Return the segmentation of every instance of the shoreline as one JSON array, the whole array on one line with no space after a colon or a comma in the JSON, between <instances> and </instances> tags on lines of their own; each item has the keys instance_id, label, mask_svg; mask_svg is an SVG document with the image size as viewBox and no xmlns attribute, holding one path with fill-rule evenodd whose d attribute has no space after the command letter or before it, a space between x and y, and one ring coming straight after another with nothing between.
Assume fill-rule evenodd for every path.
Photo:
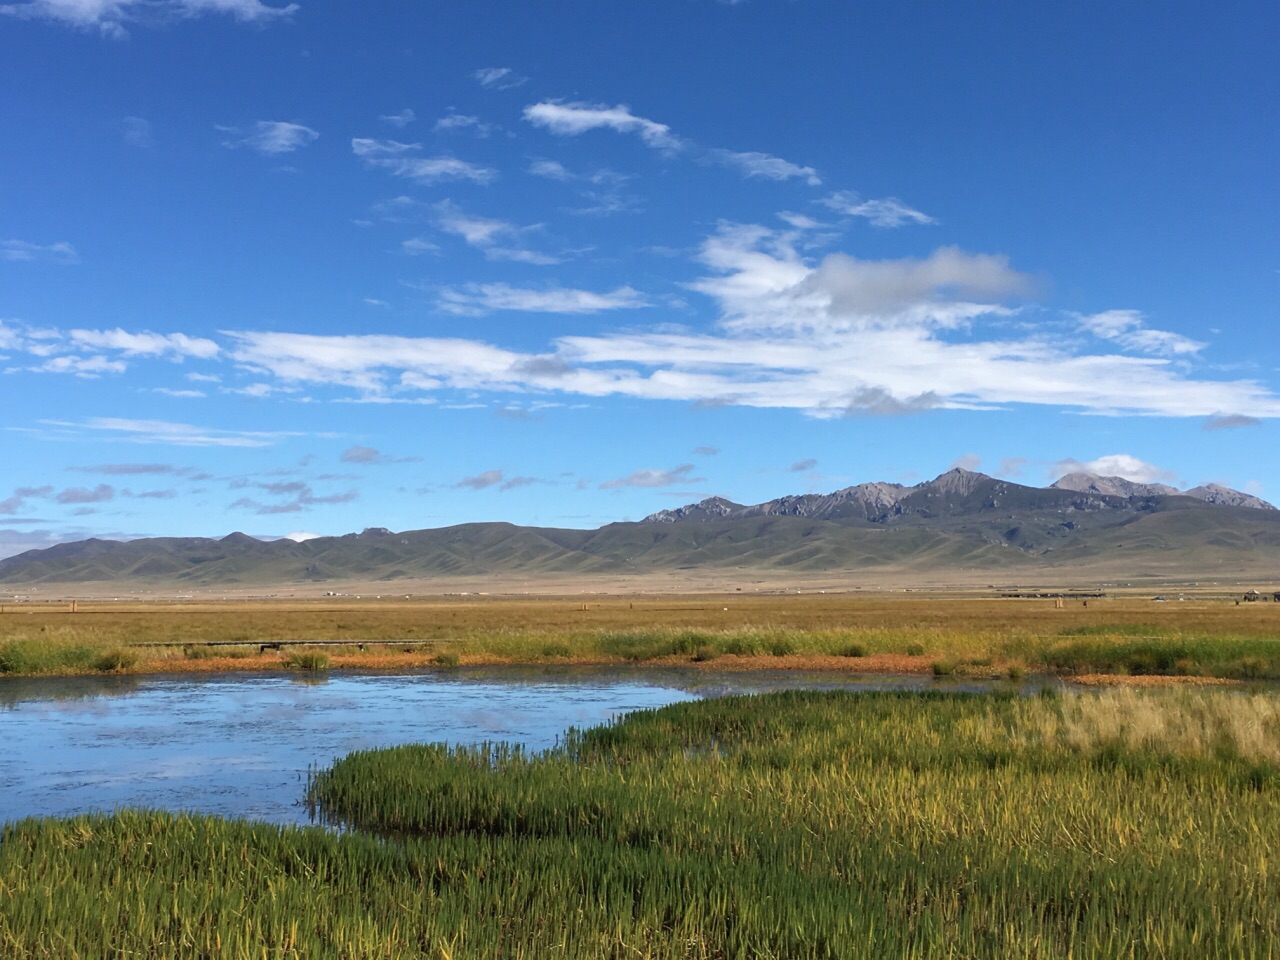
<instances>
[{"instance_id":1,"label":"shoreline","mask_svg":"<svg viewBox=\"0 0 1280 960\"><path fill-rule=\"evenodd\" d=\"M803 672L881 676L933 676L940 680L1058 680L1084 686L1150 687L1195 685L1245 687L1248 681L1204 675L1184 675L1099 673L1063 674L1032 670L1015 661L993 662L986 666L958 665L940 670L938 656L883 653L854 657L816 654L756 655L723 654L703 661L684 656L657 657L640 662L614 657L569 656L552 659L534 659L483 654L459 655L456 662L441 663L435 653L371 654L367 653L329 654L327 667L302 668L277 652L238 657L170 658L141 658L129 667L111 670L81 669L52 672L0 674L0 683L9 678L27 680L91 677L162 677L174 675L215 675L242 673L281 676L320 677L330 673L361 672L396 674L429 670L444 672L460 668L489 667L536 668L561 667L606 667L632 669L641 674L650 668L680 668L698 672Z\"/></svg>"}]
</instances>

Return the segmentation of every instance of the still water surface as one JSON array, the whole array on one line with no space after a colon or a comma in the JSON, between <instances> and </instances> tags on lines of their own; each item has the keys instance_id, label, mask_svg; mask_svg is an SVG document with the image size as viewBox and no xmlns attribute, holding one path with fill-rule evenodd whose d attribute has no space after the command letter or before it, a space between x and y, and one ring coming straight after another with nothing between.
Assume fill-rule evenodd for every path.
<instances>
[{"instance_id":1,"label":"still water surface","mask_svg":"<svg viewBox=\"0 0 1280 960\"><path fill-rule=\"evenodd\" d=\"M269 675L85 678L0 679L0 823L29 816L61 816L125 806L186 810L281 823L306 823L307 811L300 803L309 767L326 766L350 751L410 742L472 743L487 740L517 741L532 750L548 748L568 727L595 725L624 712L702 697L790 688L914 689L935 687L933 679L793 673L716 674L683 670L571 668L535 669L465 668L425 673L360 675L340 674L314 679Z\"/></svg>"}]
</instances>

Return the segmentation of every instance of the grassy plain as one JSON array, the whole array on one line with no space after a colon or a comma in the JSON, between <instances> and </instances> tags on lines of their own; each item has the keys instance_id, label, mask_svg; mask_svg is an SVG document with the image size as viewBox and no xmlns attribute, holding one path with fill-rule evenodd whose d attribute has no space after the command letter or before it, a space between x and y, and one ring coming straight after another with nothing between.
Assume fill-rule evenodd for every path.
<instances>
[{"instance_id":1,"label":"grassy plain","mask_svg":"<svg viewBox=\"0 0 1280 960\"><path fill-rule=\"evenodd\" d=\"M79 601L74 614L67 603L5 604L0 615L0 674L79 673L321 668L322 658L299 658L299 652L323 652L329 667L397 669L438 665L553 663L710 663L719 669L770 667L985 674L1030 673L1204 676L1245 679L1280 678L1280 604L1211 599L1160 602L1134 597L1067 601L1060 610L1053 599L1008 599L968 595L864 594L759 595L734 593L691 597L468 597L180 603ZM304 646L313 641L346 641L322 647Z\"/></svg>"},{"instance_id":2,"label":"grassy plain","mask_svg":"<svg viewBox=\"0 0 1280 960\"><path fill-rule=\"evenodd\" d=\"M1270 695L1181 689L1054 697L798 693L695 702L631 715L609 726L569 734L555 751L533 757L508 747L412 746L355 754L313 780L312 799L358 832L332 833L146 812L9 824L0 843L0 953L7 957L274 958L754 958L1266 958L1280 955L1280 755L1280 704Z\"/></svg>"}]
</instances>

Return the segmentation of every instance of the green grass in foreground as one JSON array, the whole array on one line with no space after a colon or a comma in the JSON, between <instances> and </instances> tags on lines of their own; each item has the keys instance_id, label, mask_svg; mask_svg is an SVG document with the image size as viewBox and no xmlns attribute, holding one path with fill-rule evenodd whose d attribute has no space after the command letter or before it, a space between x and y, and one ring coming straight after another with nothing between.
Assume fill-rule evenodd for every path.
<instances>
[{"instance_id":1,"label":"green grass in foreground","mask_svg":"<svg viewBox=\"0 0 1280 960\"><path fill-rule=\"evenodd\" d=\"M500 744L474 748L404 747L354 754L314 779L312 797L362 833L340 834L141 812L9 825L0 844L0 955L7 957L434 958L1187 957L1276 957L1280 948L1280 702L1274 696L1218 691L1110 691L1101 695L1021 699L1005 696L797 693L698 702L633 714L612 725L569 734L557 749L536 757Z\"/></svg>"}]
</instances>

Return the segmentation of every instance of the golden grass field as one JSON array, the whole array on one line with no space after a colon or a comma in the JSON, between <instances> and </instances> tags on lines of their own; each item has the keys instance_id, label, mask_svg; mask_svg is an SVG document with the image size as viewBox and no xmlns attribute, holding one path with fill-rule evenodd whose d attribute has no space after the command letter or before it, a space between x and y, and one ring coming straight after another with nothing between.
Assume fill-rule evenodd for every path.
<instances>
[{"instance_id":1,"label":"golden grass field","mask_svg":"<svg viewBox=\"0 0 1280 960\"><path fill-rule=\"evenodd\" d=\"M0 673L143 672L328 666L398 669L426 666L544 663L684 663L725 668L797 668L982 674L1041 672L1270 678L1280 673L1280 603L1237 603L1230 595L1155 602L1147 596L1070 599L1010 599L969 594L863 593L733 594L555 597L454 596L404 599L351 597L214 601L76 601L30 602L0 604ZM314 641L348 641L349 645L305 646ZM262 644L283 644L282 649L259 650ZM303 664L299 651L316 654Z\"/></svg>"}]
</instances>

